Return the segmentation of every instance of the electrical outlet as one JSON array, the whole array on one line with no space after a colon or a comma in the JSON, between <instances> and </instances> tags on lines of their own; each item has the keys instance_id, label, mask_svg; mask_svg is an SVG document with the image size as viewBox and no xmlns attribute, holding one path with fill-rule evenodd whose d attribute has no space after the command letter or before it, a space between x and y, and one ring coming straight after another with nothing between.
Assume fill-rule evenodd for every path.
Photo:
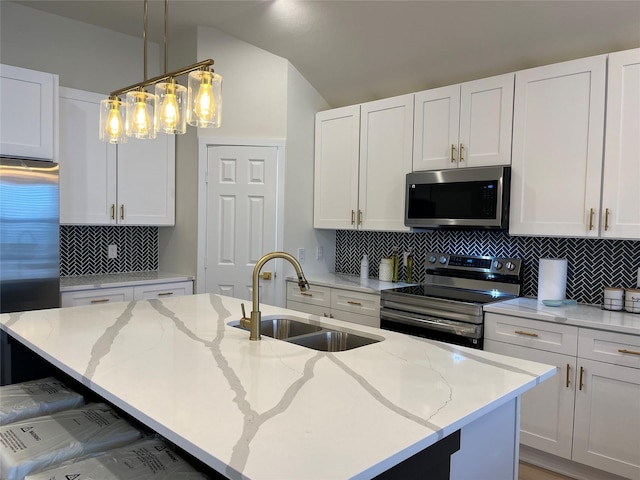
<instances>
[{"instance_id":1,"label":"electrical outlet","mask_svg":"<svg viewBox=\"0 0 640 480\"><path fill-rule=\"evenodd\" d=\"M305 261L306 253L304 248L298 248L298 260L300 263L304 263Z\"/></svg>"},{"instance_id":2,"label":"electrical outlet","mask_svg":"<svg viewBox=\"0 0 640 480\"><path fill-rule=\"evenodd\" d=\"M117 245L109 245L108 248L108 258L110 259L117 258L118 253L117 252Z\"/></svg>"},{"instance_id":3,"label":"electrical outlet","mask_svg":"<svg viewBox=\"0 0 640 480\"><path fill-rule=\"evenodd\" d=\"M318 246L316 252L316 260L318 260L318 261L323 259L323 248L322 246Z\"/></svg>"}]
</instances>

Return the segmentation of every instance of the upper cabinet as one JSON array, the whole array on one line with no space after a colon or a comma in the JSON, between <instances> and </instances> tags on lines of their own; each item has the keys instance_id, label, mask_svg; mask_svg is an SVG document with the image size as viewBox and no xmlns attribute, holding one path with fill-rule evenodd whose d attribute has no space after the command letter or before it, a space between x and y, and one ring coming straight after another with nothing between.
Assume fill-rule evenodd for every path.
<instances>
[{"instance_id":1,"label":"upper cabinet","mask_svg":"<svg viewBox=\"0 0 640 480\"><path fill-rule=\"evenodd\" d=\"M0 155L18 157L51 160L56 160L56 132L57 118L58 76L53 74L40 72L6 65L0 65Z\"/></svg>"},{"instance_id":2,"label":"upper cabinet","mask_svg":"<svg viewBox=\"0 0 640 480\"><path fill-rule=\"evenodd\" d=\"M510 234L586 237L598 236L605 106L606 55L602 55L516 72L514 110L510 218Z\"/></svg>"},{"instance_id":3,"label":"upper cabinet","mask_svg":"<svg viewBox=\"0 0 640 480\"><path fill-rule=\"evenodd\" d=\"M514 84L514 73L502 75L416 93L415 99L413 154L413 170L431 170L480 166L507 165L511 163L511 142Z\"/></svg>"},{"instance_id":4,"label":"upper cabinet","mask_svg":"<svg viewBox=\"0 0 640 480\"><path fill-rule=\"evenodd\" d=\"M358 198L358 187L360 139L360 105L355 105L316 113L315 134L314 197L314 228L350 229L355 227L355 220Z\"/></svg>"},{"instance_id":5,"label":"upper cabinet","mask_svg":"<svg viewBox=\"0 0 640 480\"><path fill-rule=\"evenodd\" d=\"M608 60L607 105L602 204L600 215L600 231L602 237L640 239L640 74L640 49L611 53Z\"/></svg>"},{"instance_id":6,"label":"upper cabinet","mask_svg":"<svg viewBox=\"0 0 640 480\"><path fill-rule=\"evenodd\" d=\"M104 95L60 87L60 220L62 224L119 225L153 225L158 226L173 225L175 221L175 139L173 135L159 134L155 140L131 140L127 143L116 146L98 140L99 105Z\"/></svg>"},{"instance_id":7,"label":"upper cabinet","mask_svg":"<svg viewBox=\"0 0 640 480\"><path fill-rule=\"evenodd\" d=\"M321 228L408 231L404 224L404 190L406 173L411 172L411 151L413 131L413 94L317 113L316 120L315 171L314 186L314 228Z\"/></svg>"}]
</instances>

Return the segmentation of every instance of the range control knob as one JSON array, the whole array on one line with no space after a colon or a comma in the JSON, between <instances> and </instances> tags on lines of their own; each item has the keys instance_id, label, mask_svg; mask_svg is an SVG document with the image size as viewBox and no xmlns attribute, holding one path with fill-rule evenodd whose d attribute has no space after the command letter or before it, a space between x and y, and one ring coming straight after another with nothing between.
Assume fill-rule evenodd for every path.
<instances>
[{"instance_id":1,"label":"range control knob","mask_svg":"<svg viewBox=\"0 0 640 480\"><path fill-rule=\"evenodd\" d=\"M428 260L431 264L437 263L436 262L437 258L433 255L431 255Z\"/></svg>"},{"instance_id":2,"label":"range control knob","mask_svg":"<svg viewBox=\"0 0 640 480\"><path fill-rule=\"evenodd\" d=\"M441 256L439 260L440 263L444 265L445 264L447 263L447 258L445 256Z\"/></svg>"},{"instance_id":3,"label":"range control knob","mask_svg":"<svg viewBox=\"0 0 640 480\"><path fill-rule=\"evenodd\" d=\"M502 268L503 264L499 261L494 261L493 264L494 269L499 270Z\"/></svg>"},{"instance_id":4,"label":"range control knob","mask_svg":"<svg viewBox=\"0 0 640 480\"><path fill-rule=\"evenodd\" d=\"M507 262L506 264L506 268L510 271L511 271L515 270L516 266L513 262Z\"/></svg>"}]
</instances>

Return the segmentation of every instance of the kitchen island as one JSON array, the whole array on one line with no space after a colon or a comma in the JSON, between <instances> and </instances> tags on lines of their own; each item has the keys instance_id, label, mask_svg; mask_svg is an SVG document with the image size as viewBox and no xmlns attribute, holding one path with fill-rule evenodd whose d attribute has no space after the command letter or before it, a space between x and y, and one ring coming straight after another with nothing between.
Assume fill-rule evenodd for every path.
<instances>
[{"instance_id":1,"label":"kitchen island","mask_svg":"<svg viewBox=\"0 0 640 480\"><path fill-rule=\"evenodd\" d=\"M370 478L386 471L460 430L460 450L451 456L451 479L517 479L520 395L557 372L555 367L440 343L359 325L347 329L337 321L265 305L261 306L263 320L272 315L297 317L303 321L373 338L381 341L343 352L327 353L263 336L260 342L249 341L249 332L227 325L241 317L240 300L211 294L36 311L0 315L2 329L78 381L215 470L230 478L297 479Z\"/></svg>"}]
</instances>

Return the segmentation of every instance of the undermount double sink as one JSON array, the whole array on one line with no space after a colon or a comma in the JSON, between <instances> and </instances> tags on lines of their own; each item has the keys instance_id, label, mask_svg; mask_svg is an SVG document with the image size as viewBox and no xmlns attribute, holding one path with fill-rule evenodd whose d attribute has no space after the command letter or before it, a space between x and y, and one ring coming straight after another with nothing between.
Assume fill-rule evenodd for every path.
<instances>
[{"instance_id":1,"label":"undermount double sink","mask_svg":"<svg viewBox=\"0 0 640 480\"><path fill-rule=\"evenodd\" d=\"M310 324L297 320L293 317L283 316L272 316L261 319L261 331L262 335L281 340L319 351L334 352L344 351L379 342L382 339L363 336ZM242 328L238 321L228 324L237 328Z\"/></svg>"}]
</instances>

